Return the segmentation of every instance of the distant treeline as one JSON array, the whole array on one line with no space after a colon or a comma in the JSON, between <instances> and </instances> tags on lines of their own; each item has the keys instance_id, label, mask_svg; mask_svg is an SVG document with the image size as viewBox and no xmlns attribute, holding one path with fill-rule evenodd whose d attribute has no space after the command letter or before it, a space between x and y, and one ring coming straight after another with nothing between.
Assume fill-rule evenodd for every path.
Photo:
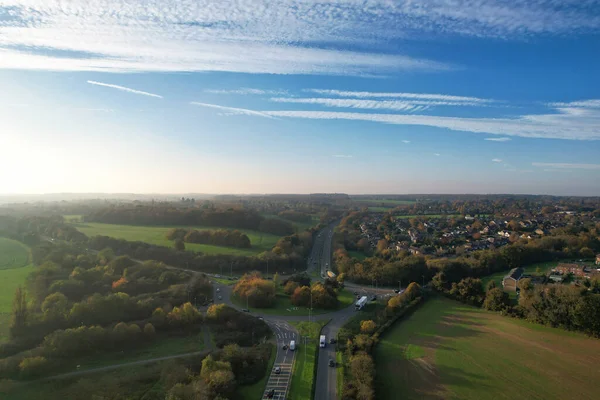
<instances>
[{"instance_id":1,"label":"distant treeline","mask_svg":"<svg viewBox=\"0 0 600 400\"><path fill-rule=\"evenodd\" d=\"M205 244L220 246L226 246L240 248L251 248L251 241L247 235L237 230L199 230L179 228L173 228L167 232L166 237L169 240L181 240L188 243Z\"/></svg>"},{"instance_id":2,"label":"distant treeline","mask_svg":"<svg viewBox=\"0 0 600 400\"><path fill-rule=\"evenodd\" d=\"M266 218L254 210L243 208L231 208L223 209L207 207L203 208L177 208L169 206L139 206L114 206L96 211L84 217L84 221L118 224L145 225L193 225L256 230L277 235L288 235L294 233L294 227L292 223L278 218Z\"/></svg>"}]
</instances>

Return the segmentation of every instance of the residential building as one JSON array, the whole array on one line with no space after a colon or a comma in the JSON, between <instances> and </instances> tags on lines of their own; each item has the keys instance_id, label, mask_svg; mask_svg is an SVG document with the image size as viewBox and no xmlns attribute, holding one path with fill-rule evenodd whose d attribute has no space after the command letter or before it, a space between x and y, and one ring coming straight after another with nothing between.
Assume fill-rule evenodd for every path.
<instances>
[{"instance_id":1,"label":"residential building","mask_svg":"<svg viewBox=\"0 0 600 400\"><path fill-rule=\"evenodd\" d=\"M517 267L519 268L514 268L510 270L509 274L504 277L502 283L504 290L512 291L516 291L517 287L518 281L522 278L524 271L522 267Z\"/></svg>"},{"instance_id":2,"label":"residential building","mask_svg":"<svg viewBox=\"0 0 600 400\"><path fill-rule=\"evenodd\" d=\"M554 268L554 272L555 271L561 274L565 275L570 273L578 277L585 277L586 275L585 267L584 265L574 264L559 264L558 266Z\"/></svg>"}]
</instances>

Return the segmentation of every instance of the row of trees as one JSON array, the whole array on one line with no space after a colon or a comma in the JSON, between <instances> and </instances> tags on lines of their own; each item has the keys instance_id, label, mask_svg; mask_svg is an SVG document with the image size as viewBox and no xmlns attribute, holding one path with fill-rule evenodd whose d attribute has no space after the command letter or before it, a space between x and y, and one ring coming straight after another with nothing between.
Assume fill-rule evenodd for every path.
<instances>
[{"instance_id":1,"label":"row of trees","mask_svg":"<svg viewBox=\"0 0 600 400\"><path fill-rule=\"evenodd\" d=\"M311 285L305 285L301 286L298 282L292 280L288 280L284 287L284 292L290 295L292 304L297 306L318 308L325 309L335 309L338 305L337 292L331 284L326 283L316 282Z\"/></svg>"},{"instance_id":2,"label":"row of trees","mask_svg":"<svg viewBox=\"0 0 600 400\"><path fill-rule=\"evenodd\" d=\"M179 240L187 243L206 244L221 246L226 246L240 248L251 248L251 241L247 235L237 230L201 230L178 228L173 228L167 232L166 237L169 240Z\"/></svg>"},{"instance_id":3,"label":"row of trees","mask_svg":"<svg viewBox=\"0 0 600 400\"><path fill-rule=\"evenodd\" d=\"M379 335L392 325L396 321L414 309L421 300L421 288L413 281L402 294L392 297L388 300L385 308L364 313L371 319L353 319L340 330L340 345L343 350L344 363L348 366L350 379L346 379L342 388L341 400L374 400L376 396L374 385L375 379L375 365L372 355L373 350L379 339Z\"/></svg>"},{"instance_id":4,"label":"row of trees","mask_svg":"<svg viewBox=\"0 0 600 400\"><path fill-rule=\"evenodd\" d=\"M131 206L127 205L110 207L95 211L85 217L85 221L119 224L144 225L192 225L256 230L281 236L294 233L294 227L291 222L278 218L266 218L253 209L239 207L219 208L177 208L167 204L158 204L156 205L145 205Z\"/></svg>"},{"instance_id":5,"label":"row of trees","mask_svg":"<svg viewBox=\"0 0 600 400\"><path fill-rule=\"evenodd\" d=\"M260 273L254 272L241 277L234 287L233 291L234 295L243 300L253 307L264 308L272 307L275 305L276 287L276 281L273 281L262 279Z\"/></svg>"}]
</instances>

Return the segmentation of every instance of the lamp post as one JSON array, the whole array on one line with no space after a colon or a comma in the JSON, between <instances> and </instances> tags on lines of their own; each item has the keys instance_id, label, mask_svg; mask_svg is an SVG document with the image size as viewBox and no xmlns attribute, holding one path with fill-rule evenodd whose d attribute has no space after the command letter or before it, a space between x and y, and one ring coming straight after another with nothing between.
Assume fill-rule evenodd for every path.
<instances>
[{"instance_id":1,"label":"lamp post","mask_svg":"<svg viewBox=\"0 0 600 400\"><path fill-rule=\"evenodd\" d=\"M399 282L399 291L401 291L401 279Z\"/></svg>"}]
</instances>

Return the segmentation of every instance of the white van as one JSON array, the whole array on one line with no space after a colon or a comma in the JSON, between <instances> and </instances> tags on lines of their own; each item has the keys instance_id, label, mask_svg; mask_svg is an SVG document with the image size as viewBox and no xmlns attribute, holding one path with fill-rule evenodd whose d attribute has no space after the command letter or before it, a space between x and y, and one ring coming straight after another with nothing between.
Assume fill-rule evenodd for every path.
<instances>
[{"instance_id":1,"label":"white van","mask_svg":"<svg viewBox=\"0 0 600 400\"><path fill-rule=\"evenodd\" d=\"M295 342L296 341L292 340L290 342L289 348L292 352L293 351L296 349Z\"/></svg>"},{"instance_id":2,"label":"white van","mask_svg":"<svg viewBox=\"0 0 600 400\"><path fill-rule=\"evenodd\" d=\"M323 348L326 346L326 336L324 335L320 335L320 347Z\"/></svg>"}]
</instances>

